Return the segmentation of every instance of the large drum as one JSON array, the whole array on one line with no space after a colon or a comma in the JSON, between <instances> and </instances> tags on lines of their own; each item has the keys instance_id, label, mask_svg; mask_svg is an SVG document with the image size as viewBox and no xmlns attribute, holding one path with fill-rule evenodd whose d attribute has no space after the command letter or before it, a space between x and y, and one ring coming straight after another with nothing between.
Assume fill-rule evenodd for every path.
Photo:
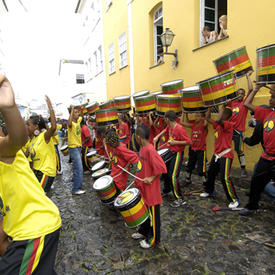
<instances>
[{"instance_id":1,"label":"large drum","mask_svg":"<svg viewBox=\"0 0 275 275\"><path fill-rule=\"evenodd\" d=\"M98 104L97 102L94 102L90 104L85 107L87 111L87 115L88 114L92 115L93 114L99 109Z\"/></svg>"},{"instance_id":2,"label":"large drum","mask_svg":"<svg viewBox=\"0 0 275 275\"><path fill-rule=\"evenodd\" d=\"M136 111L138 115L148 114L149 112L154 111L156 107L156 103L155 96L150 94L148 95L135 98L134 99L135 103Z\"/></svg>"},{"instance_id":3,"label":"large drum","mask_svg":"<svg viewBox=\"0 0 275 275\"><path fill-rule=\"evenodd\" d=\"M216 67L218 73L223 73L234 70L233 71L234 73L236 78L239 78L245 75L249 70L253 70L252 65L248 56L246 49L246 47L244 46L225 55L213 61Z\"/></svg>"},{"instance_id":4,"label":"large drum","mask_svg":"<svg viewBox=\"0 0 275 275\"><path fill-rule=\"evenodd\" d=\"M146 221L149 216L149 212L140 194L139 190L135 188L132 188L125 191L119 195L116 199L114 203L115 208L119 210L121 214L125 221L126 225L130 228L136 227Z\"/></svg>"},{"instance_id":5,"label":"large drum","mask_svg":"<svg viewBox=\"0 0 275 275\"><path fill-rule=\"evenodd\" d=\"M60 148L60 149L63 155L66 156L69 154L68 145L65 145Z\"/></svg>"},{"instance_id":6,"label":"large drum","mask_svg":"<svg viewBox=\"0 0 275 275\"><path fill-rule=\"evenodd\" d=\"M100 110L96 111L96 122L98 125L99 126L104 126L114 124L118 124L118 114L116 109L102 109L104 110Z\"/></svg>"},{"instance_id":7,"label":"large drum","mask_svg":"<svg viewBox=\"0 0 275 275\"><path fill-rule=\"evenodd\" d=\"M161 84L161 86L163 94L175 94L180 93L180 92L183 87L183 80L174 80L176 81L172 81Z\"/></svg>"},{"instance_id":8,"label":"large drum","mask_svg":"<svg viewBox=\"0 0 275 275\"><path fill-rule=\"evenodd\" d=\"M105 102L99 105L99 108L103 110L106 109L114 109L115 107L114 101L112 100Z\"/></svg>"},{"instance_id":9,"label":"large drum","mask_svg":"<svg viewBox=\"0 0 275 275\"><path fill-rule=\"evenodd\" d=\"M260 84L274 84L275 82L275 44L263 47L256 50L257 56L257 83Z\"/></svg>"},{"instance_id":10,"label":"large drum","mask_svg":"<svg viewBox=\"0 0 275 275\"><path fill-rule=\"evenodd\" d=\"M131 103L130 96L119 96L114 98L115 106L117 108L118 112L127 112L131 110Z\"/></svg>"},{"instance_id":11,"label":"large drum","mask_svg":"<svg viewBox=\"0 0 275 275\"><path fill-rule=\"evenodd\" d=\"M157 114L160 116L164 116L166 111L172 110L178 115L180 115L182 111L182 100L180 95L158 95L156 101L156 106Z\"/></svg>"},{"instance_id":12,"label":"large drum","mask_svg":"<svg viewBox=\"0 0 275 275\"><path fill-rule=\"evenodd\" d=\"M165 163L167 162L173 157L174 153L172 152L167 148L162 148L164 149L161 149L157 151L158 153L162 158Z\"/></svg>"},{"instance_id":13,"label":"large drum","mask_svg":"<svg viewBox=\"0 0 275 275\"><path fill-rule=\"evenodd\" d=\"M92 177L93 179L97 179L102 177L111 173L110 169L106 168L104 168L97 170L98 171L92 173Z\"/></svg>"},{"instance_id":14,"label":"large drum","mask_svg":"<svg viewBox=\"0 0 275 275\"><path fill-rule=\"evenodd\" d=\"M99 178L94 182L93 187L93 188L96 192L100 200L104 203L109 204L113 203L118 194L117 190L113 181L113 179L111 176L107 175L104 176Z\"/></svg>"},{"instance_id":15,"label":"large drum","mask_svg":"<svg viewBox=\"0 0 275 275\"><path fill-rule=\"evenodd\" d=\"M183 112L188 112L192 113L199 112L204 112L208 109L204 107L204 106L201 95L199 86L191 86L193 87L189 87L182 89L182 98Z\"/></svg>"},{"instance_id":16,"label":"large drum","mask_svg":"<svg viewBox=\"0 0 275 275\"><path fill-rule=\"evenodd\" d=\"M197 83L199 85L203 101L205 106L213 106L224 103L229 99L231 100L239 97L237 90L236 80L235 80L233 72L229 72L222 74L205 80Z\"/></svg>"}]
</instances>

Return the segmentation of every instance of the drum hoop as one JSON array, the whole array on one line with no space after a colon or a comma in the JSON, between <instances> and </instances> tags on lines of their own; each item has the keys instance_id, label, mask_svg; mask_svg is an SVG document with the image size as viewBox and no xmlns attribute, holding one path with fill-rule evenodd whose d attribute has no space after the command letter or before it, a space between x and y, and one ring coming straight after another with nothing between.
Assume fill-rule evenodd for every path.
<instances>
[{"instance_id":1,"label":"drum hoop","mask_svg":"<svg viewBox=\"0 0 275 275\"><path fill-rule=\"evenodd\" d=\"M161 153L162 150L164 154L165 153L169 151L169 149L168 148L164 148L162 149L161 149L157 151L160 156L164 155L159 153Z\"/></svg>"},{"instance_id":2,"label":"drum hoop","mask_svg":"<svg viewBox=\"0 0 275 275\"><path fill-rule=\"evenodd\" d=\"M101 161L100 161L97 163L92 167L92 171L93 171L97 168L94 168L96 165L101 167L103 165L107 163L103 160ZM96 171L95 170L95 172L96 172Z\"/></svg>"},{"instance_id":3,"label":"drum hoop","mask_svg":"<svg viewBox=\"0 0 275 275\"><path fill-rule=\"evenodd\" d=\"M272 45L268 45L257 49L256 50L257 53L258 51L270 48L275 47L275 44L270 44Z\"/></svg>"},{"instance_id":4,"label":"drum hoop","mask_svg":"<svg viewBox=\"0 0 275 275\"><path fill-rule=\"evenodd\" d=\"M110 175L106 175L104 176L103 176L97 179L96 180L93 185L93 188L96 190L100 190L104 189L109 186L113 183L113 179ZM105 179L106 177L108 180L107 186L106 184L103 188L100 189L95 187L96 184Z\"/></svg>"},{"instance_id":5,"label":"drum hoop","mask_svg":"<svg viewBox=\"0 0 275 275\"><path fill-rule=\"evenodd\" d=\"M170 83L170 86L172 82L174 84L182 82L183 84L183 80L182 79L178 79L178 80L171 81L162 83L161 86L161 87L167 85L169 85Z\"/></svg>"},{"instance_id":6,"label":"drum hoop","mask_svg":"<svg viewBox=\"0 0 275 275\"><path fill-rule=\"evenodd\" d=\"M117 101L125 99L129 99L130 101L130 96L117 96L119 97L114 97L114 101L116 101L117 99Z\"/></svg>"},{"instance_id":7,"label":"drum hoop","mask_svg":"<svg viewBox=\"0 0 275 275\"><path fill-rule=\"evenodd\" d=\"M68 148L68 145L65 145L61 147L60 150L63 150Z\"/></svg>"},{"instance_id":8,"label":"drum hoop","mask_svg":"<svg viewBox=\"0 0 275 275\"><path fill-rule=\"evenodd\" d=\"M196 85L188 87L182 89L181 92L188 91L186 92L191 91L198 91L196 90L200 91L200 89L199 85Z\"/></svg>"},{"instance_id":9,"label":"drum hoop","mask_svg":"<svg viewBox=\"0 0 275 275\"><path fill-rule=\"evenodd\" d=\"M118 208L122 208L129 205L137 199L140 194L139 190L136 188L132 188L127 190L126 190L120 194L119 195L116 200L114 205ZM119 196L120 196L125 193L128 193L126 192L131 192L133 193L133 197L128 201L126 201L128 202L121 205L117 205L116 202Z\"/></svg>"}]
</instances>

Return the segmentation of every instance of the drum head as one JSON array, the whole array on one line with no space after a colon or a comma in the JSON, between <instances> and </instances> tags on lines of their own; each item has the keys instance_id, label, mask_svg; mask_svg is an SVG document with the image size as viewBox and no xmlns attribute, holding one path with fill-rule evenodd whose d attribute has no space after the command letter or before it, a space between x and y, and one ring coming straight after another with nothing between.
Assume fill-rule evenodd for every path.
<instances>
[{"instance_id":1,"label":"drum head","mask_svg":"<svg viewBox=\"0 0 275 275\"><path fill-rule=\"evenodd\" d=\"M192 86L184 88L180 91L184 92L195 91L199 91L200 89L201 88L197 85L193 86Z\"/></svg>"},{"instance_id":2,"label":"drum head","mask_svg":"<svg viewBox=\"0 0 275 275\"><path fill-rule=\"evenodd\" d=\"M97 178L102 177L109 173L111 171L107 168L102 168L104 169L101 169L97 171L92 174L92 178Z\"/></svg>"},{"instance_id":3,"label":"drum head","mask_svg":"<svg viewBox=\"0 0 275 275\"><path fill-rule=\"evenodd\" d=\"M117 96L119 97L115 97L114 100L121 100L126 99L130 99L130 97L128 96Z\"/></svg>"},{"instance_id":4,"label":"drum head","mask_svg":"<svg viewBox=\"0 0 275 275\"><path fill-rule=\"evenodd\" d=\"M61 152L63 150L65 150L69 147L66 145L65 145L60 148Z\"/></svg>"},{"instance_id":5,"label":"drum head","mask_svg":"<svg viewBox=\"0 0 275 275\"><path fill-rule=\"evenodd\" d=\"M133 95L133 98L144 96L149 94L149 90L146 90L138 92Z\"/></svg>"},{"instance_id":6,"label":"drum head","mask_svg":"<svg viewBox=\"0 0 275 275\"><path fill-rule=\"evenodd\" d=\"M92 171L96 171L104 167L104 166L106 162L104 161L99 161L99 162L95 164L92 168Z\"/></svg>"},{"instance_id":7,"label":"drum head","mask_svg":"<svg viewBox=\"0 0 275 275\"><path fill-rule=\"evenodd\" d=\"M115 207L119 207L120 208L126 206L124 205L129 205L131 203L137 198L139 194L139 190L136 188L132 188L125 191L118 196L115 201L114 204Z\"/></svg>"},{"instance_id":8,"label":"drum head","mask_svg":"<svg viewBox=\"0 0 275 275\"><path fill-rule=\"evenodd\" d=\"M93 150L89 152L89 154L88 152L86 156L89 157L96 155L97 151L96 153L96 150Z\"/></svg>"},{"instance_id":9,"label":"drum head","mask_svg":"<svg viewBox=\"0 0 275 275\"><path fill-rule=\"evenodd\" d=\"M104 176L99 178L95 181L93 185L93 189L97 190L101 190L106 188L106 187L110 186L113 181L113 178L111 176L107 175ZM104 170L103 168L102 170ZM97 173L96 171L95 173Z\"/></svg>"},{"instance_id":10,"label":"drum head","mask_svg":"<svg viewBox=\"0 0 275 275\"><path fill-rule=\"evenodd\" d=\"M161 156L167 152L168 151L170 150L167 148L163 148L165 149L161 149L157 151L160 156Z\"/></svg>"}]
</instances>

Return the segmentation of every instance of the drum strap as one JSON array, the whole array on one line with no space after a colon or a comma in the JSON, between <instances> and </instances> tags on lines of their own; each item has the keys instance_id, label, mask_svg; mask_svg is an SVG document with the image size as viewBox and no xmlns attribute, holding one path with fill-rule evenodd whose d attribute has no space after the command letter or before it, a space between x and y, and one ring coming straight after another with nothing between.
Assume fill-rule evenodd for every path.
<instances>
[{"instance_id":1,"label":"drum strap","mask_svg":"<svg viewBox=\"0 0 275 275\"><path fill-rule=\"evenodd\" d=\"M217 160L219 159L224 155L231 151L233 149L230 148L228 148L226 149L220 153L219 154L215 154L215 162L219 161Z\"/></svg>"}]
</instances>

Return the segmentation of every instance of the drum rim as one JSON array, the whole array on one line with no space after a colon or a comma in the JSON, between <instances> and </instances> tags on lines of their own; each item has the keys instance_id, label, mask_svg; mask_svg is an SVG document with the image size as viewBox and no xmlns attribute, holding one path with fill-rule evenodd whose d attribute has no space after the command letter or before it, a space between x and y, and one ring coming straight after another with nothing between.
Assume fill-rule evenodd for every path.
<instances>
[{"instance_id":1,"label":"drum rim","mask_svg":"<svg viewBox=\"0 0 275 275\"><path fill-rule=\"evenodd\" d=\"M272 45L269 45L256 49L256 53L257 52L261 50L265 50L264 49L272 46L275 47L275 44L270 44Z\"/></svg>"},{"instance_id":2,"label":"drum rim","mask_svg":"<svg viewBox=\"0 0 275 275\"><path fill-rule=\"evenodd\" d=\"M100 177L102 177L106 175L106 174L110 172L110 169L105 167L106 168L102 168L94 172L93 172L91 176L93 177L91 178L96 178L96 179ZM95 176L94 174L102 170L104 170L106 171L102 174L104 175L96 176L98 175ZM103 174L105 173L105 175Z\"/></svg>"},{"instance_id":3,"label":"drum rim","mask_svg":"<svg viewBox=\"0 0 275 275\"><path fill-rule=\"evenodd\" d=\"M94 167L94 166L99 165L100 162L102 165L106 164L106 161L102 160L98 162L91 168L92 170L92 171L96 172L94 169L93 171ZM99 170L99 169L98 168L98 170Z\"/></svg>"},{"instance_id":4,"label":"drum rim","mask_svg":"<svg viewBox=\"0 0 275 275\"><path fill-rule=\"evenodd\" d=\"M168 84L169 83L171 84L173 82L179 83L182 82L183 84L183 79L179 79L177 80L169 81L169 82L165 82L159 85L161 86L161 87Z\"/></svg>"},{"instance_id":5,"label":"drum rim","mask_svg":"<svg viewBox=\"0 0 275 275\"><path fill-rule=\"evenodd\" d=\"M229 53L225 54L222 56L218 58L217 57L214 61L213 59L214 64L215 62L216 61L229 55L241 49L245 48L246 50L246 46L243 46L239 48L231 51Z\"/></svg>"},{"instance_id":6,"label":"drum rim","mask_svg":"<svg viewBox=\"0 0 275 275\"><path fill-rule=\"evenodd\" d=\"M227 74L233 74L233 79L235 76L234 77L234 72L235 71L231 70L224 73L220 74L219 74L215 76L201 81L196 83L196 84L201 85L199 84L207 81L215 80L213 79L217 78L222 77Z\"/></svg>"},{"instance_id":7,"label":"drum rim","mask_svg":"<svg viewBox=\"0 0 275 275\"><path fill-rule=\"evenodd\" d=\"M137 92L132 95L133 99L134 98L145 96L150 94L150 90L144 90ZM140 96L138 94L141 93L146 93Z\"/></svg>"},{"instance_id":8,"label":"drum rim","mask_svg":"<svg viewBox=\"0 0 275 275\"><path fill-rule=\"evenodd\" d=\"M95 102L90 104L84 107L87 109L90 108L94 106L98 106L98 102Z\"/></svg>"},{"instance_id":9,"label":"drum rim","mask_svg":"<svg viewBox=\"0 0 275 275\"><path fill-rule=\"evenodd\" d=\"M114 101L109 100L109 101L104 102L98 105L99 107L102 106L110 104L113 104L114 106ZM111 109L111 108L110 107L110 109Z\"/></svg>"},{"instance_id":10,"label":"drum rim","mask_svg":"<svg viewBox=\"0 0 275 275\"><path fill-rule=\"evenodd\" d=\"M60 150L67 149L68 147L68 145L65 145L61 147Z\"/></svg>"},{"instance_id":11,"label":"drum rim","mask_svg":"<svg viewBox=\"0 0 275 275\"><path fill-rule=\"evenodd\" d=\"M109 175L105 175L95 180L95 182L93 184L93 189L97 191L102 190L104 189L112 183L113 183L113 178ZM98 180L102 180L103 178L107 178L111 181L107 184L109 185L105 185L104 188L99 189L95 187L96 183L100 181Z\"/></svg>"},{"instance_id":12,"label":"drum rim","mask_svg":"<svg viewBox=\"0 0 275 275\"><path fill-rule=\"evenodd\" d=\"M181 89L181 92L188 91L196 91L196 88L195 87L199 88L198 89L199 92L200 90L200 89L199 85L193 85L195 86L191 86ZM193 88L192 90L188 90L186 89L190 89Z\"/></svg>"},{"instance_id":13,"label":"drum rim","mask_svg":"<svg viewBox=\"0 0 275 275\"><path fill-rule=\"evenodd\" d=\"M114 203L114 206L118 208L122 208L132 203L140 194L139 190L136 188L132 188L128 189L124 191L120 194L119 195L116 199ZM134 192L136 192L136 195L135 193L132 199L131 197L131 200L126 203L121 205L117 205L116 202L119 196L120 196L124 193L129 192L129 191ZM134 190L136 191L133 191Z\"/></svg>"},{"instance_id":14,"label":"drum rim","mask_svg":"<svg viewBox=\"0 0 275 275\"><path fill-rule=\"evenodd\" d=\"M86 154L87 157L93 156L97 154L97 151L95 150L93 151L91 151ZM91 154L92 153L94 154ZM92 155L89 155L90 154Z\"/></svg>"},{"instance_id":15,"label":"drum rim","mask_svg":"<svg viewBox=\"0 0 275 275\"><path fill-rule=\"evenodd\" d=\"M130 96L116 96L118 97L114 97L114 101L116 101L117 99L117 101L128 98L130 101Z\"/></svg>"},{"instance_id":16,"label":"drum rim","mask_svg":"<svg viewBox=\"0 0 275 275\"><path fill-rule=\"evenodd\" d=\"M163 150L165 150L165 152L169 151L169 148L162 148L164 149L157 150L158 153L161 157L161 154L159 152Z\"/></svg>"}]
</instances>

